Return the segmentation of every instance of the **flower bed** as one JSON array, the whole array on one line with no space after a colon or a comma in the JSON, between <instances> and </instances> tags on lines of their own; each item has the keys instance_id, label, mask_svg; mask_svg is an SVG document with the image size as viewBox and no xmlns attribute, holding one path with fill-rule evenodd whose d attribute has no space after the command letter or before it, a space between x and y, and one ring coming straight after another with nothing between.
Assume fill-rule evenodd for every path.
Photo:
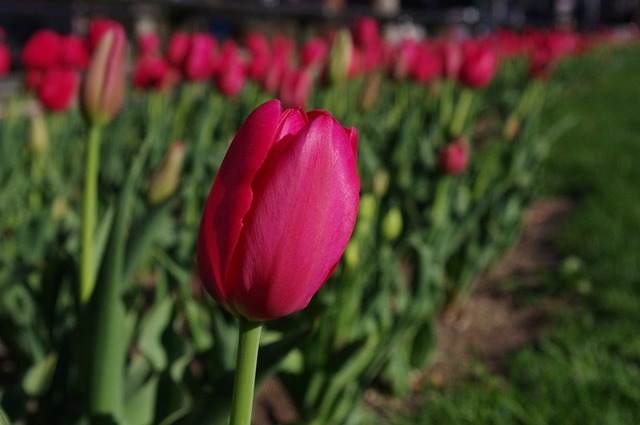
<instances>
[{"instance_id":1,"label":"flower bed","mask_svg":"<svg viewBox=\"0 0 640 425\"><path fill-rule=\"evenodd\" d=\"M2 407L13 420L60 417L60 423L75 423L87 418L109 417L117 423L215 423L227 421L235 359L237 323L203 293L195 265L195 249L202 212L213 180L234 135L251 110L275 96L286 106L327 110L345 126L357 128L360 201L357 223L341 263L306 309L265 324L258 369L261 378L277 371L306 423L325 424L355 420L362 391L374 382L399 395L410 390L412 372L429 364L434 338L434 316L459 302L474 279L487 269L518 233L523 209L532 198L537 169L553 140L568 123L539 123L553 66L566 55L580 53L602 38L557 31L533 31L522 34L505 31L477 38L384 39L375 21L361 18L352 27L302 41L252 32L243 41L217 40L205 33L173 33L164 47L155 33L140 35L128 63L130 69L123 100L119 98L118 41L98 43L117 23L96 19L86 39L42 30L21 51L25 89L3 100L0 124L0 233L0 336L11 364L0 390ZM98 166L94 206L88 206L90 141L96 139ZM9 56L0 44L0 73L8 70ZM87 67L104 49L100 72ZM86 233L87 216L96 221L92 232Z\"/></svg>"}]
</instances>

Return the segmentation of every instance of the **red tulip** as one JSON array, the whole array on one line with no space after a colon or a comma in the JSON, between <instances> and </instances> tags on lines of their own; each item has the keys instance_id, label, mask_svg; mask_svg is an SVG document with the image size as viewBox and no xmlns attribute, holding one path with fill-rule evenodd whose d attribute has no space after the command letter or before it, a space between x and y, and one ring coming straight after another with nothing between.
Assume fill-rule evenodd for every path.
<instances>
[{"instance_id":1,"label":"red tulip","mask_svg":"<svg viewBox=\"0 0 640 425\"><path fill-rule=\"evenodd\" d=\"M167 47L167 59L170 65L176 68L181 69L189 52L190 42L190 36L184 32L174 32L170 38Z\"/></svg>"},{"instance_id":2,"label":"red tulip","mask_svg":"<svg viewBox=\"0 0 640 425\"><path fill-rule=\"evenodd\" d=\"M95 50L102 37L107 31L111 29L115 29L118 31L122 30L122 25L118 21L107 19L100 18L96 18L90 21L89 28L87 39L88 39L89 49L91 53Z\"/></svg>"},{"instance_id":3,"label":"red tulip","mask_svg":"<svg viewBox=\"0 0 640 425\"><path fill-rule=\"evenodd\" d=\"M323 67L327 59L329 51L329 45L325 40L318 37L315 37L308 40L302 47L300 53L301 64L304 66L313 65Z\"/></svg>"},{"instance_id":4,"label":"red tulip","mask_svg":"<svg viewBox=\"0 0 640 425\"><path fill-rule=\"evenodd\" d=\"M103 33L92 54L91 61L85 77L82 100L85 114L90 120L96 123L105 123L110 121L117 113L121 107L124 98L125 72L126 37L122 26L114 26Z\"/></svg>"},{"instance_id":5,"label":"red tulip","mask_svg":"<svg viewBox=\"0 0 640 425\"><path fill-rule=\"evenodd\" d=\"M0 77L4 76L9 73L11 66L11 56L9 48L5 44L0 41Z\"/></svg>"},{"instance_id":6,"label":"red tulip","mask_svg":"<svg viewBox=\"0 0 640 425\"><path fill-rule=\"evenodd\" d=\"M89 62L89 54L87 45L83 39L76 35L69 35L61 37L60 58L59 56L60 65L67 68L82 70L86 68Z\"/></svg>"},{"instance_id":7,"label":"red tulip","mask_svg":"<svg viewBox=\"0 0 640 425\"><path fill-rule=\"evenodd\" d=\"M259 82L263 80L266 73L270 65L270 60L271 56L269 44L265 36L261 33L254 33L249 34L246 42L246 46L250 53L250 59L247 68L247 75L254 80Z\"/></svg>"},{"instance_id":8,"label":"red tulip","mask_svg":"<svg viewBox=\"0 0 640 425\"><path fill-rule=\"evenodd\" d=\"M463 61L462 51L460 45L452 41L445 41L440 44L440 51L442 56L444 77L450 80L454 80L458 78Z\"/></svg>"},{"instance_id":9,"label":"red tulip","mask_svg":"<svg viewBox=\"0 0 640 425\"><path fill-rule=\"evenodd\" d=\"M165 59L159 56L149 55L143 55L137 59L133 71L132 79L135 87L144 89L151 88L159 89L163 87L169 68Z\"/></svg>"},{"instance_id":10,"label":"red tulip","mask_svg":"<svg viewBox=\"0 0 640 425\"><path fill-rule=\"evenodd\" d=\"M328 112L316 111L306 113L301 109L282 109L280 101L272 100L258 107L244 122L231 144L213 184L202 216L197 245L197 264L204 287L214 299L232 314L254 321L275 319L303 309L335 269L354 228L359 200L359 180L356 167L357 131L342 127Z\"/></svg>"},{"instance_id":11,"label":"red tulip","mask_svg":"<svg viewBox=\"0 0 640 425\"><path fill-rule=\"evenodd\" d=\"M192 81L202 81L211 77L214 72L214 63L216 52L216 41L212 36L202 33L192 34L189 52L184 62L183 70L185 78Z\"/></svg>"},{"instance_id":12,"label":"red tulip","mask_svg":"<svg viewBox=\"0 0 640 425\"><path fill-rule=\"evenodd\" d=\"M311 67L306 67L297 70L291 69L286 71L280 90L280 96L284 105L287 107L305 107L307 103L309 95L313 86L313 76Z\"/></svg>"},{"instance_id":13,"label":"red tulip","mask_svg":"<svg viewBox=\"0 0 640 425\"><path fill-rule=\"evenodd\" d=\"M438 166L440 170L446 173L455 175L463 172L467 166L469 155L468 147L466 142L463 138L459 138L445 146L439 151L438 160Z\"/></svg>"},{"instance_id":14,"label":"red tulip","mask_svg":"<svg viewBox=\"0 0 640 425\"><path fill-rule=\"evenodd\" d=\"M155 55L159 54L160 50L160 39L157 33L152 31L148 31L141 34L137 37L137 46L139 55L144 56L151 55Z\"/></svg>"},{"instance_id":15,"label":"red tulip","mask_svg":"<svg viewBox=\"0 0 640 425\"><path fill-rule=\"evenodd\" d=\"M238 56L231 56L224 62L224 66L220 68L217 78L217 87L223 95L230 97L238 95L244 87L246 79L246 72L244 64Z\"/></svg>"},{"instance_id":16,"label":"red tulip","mask_svg":"<svg viewBox=\"0 0 640 425\"><path fill-rule=\"evenodd\" d=\"M55 67L45 71L39 84L36 93L39 100L42 105L49 110L54 111L62 111L68 109L77 95L80 79L77 71Z\"/></svg>"},{"instance_id":17,"label":"red tulip","mask_svg":"<svg viewBox=\"0 0 640 425\"><path fill-rule=\"evenodd\" d=\"M62 41L60 35L53 31L44 29L37 32L28 40L23 49L21 55L22 62L26 68L31 68L46 69L57 65Z\"/></svg>"},{"instance_id":18,"label":"red tulip","mask_svg":"<svg viewBox=\"0 0 640 425\"><path fill-rule=\"evenodd\" d=\"M463 51L464 53L464 59L459 78L460 82L473 88L480 88L484 87L490 83L498 68L498 56L493 46L487 43L470 42L465 44Z\"/></svg>"},{"instance_id":19,"label":"red tulip","mask_svg":"<svg viewBox=\"0 0 640 425\"><path fill-rule=\"evenodd\" d=\"M352 30L354 42L361 47L369 47L373 45L377 45L379 41L379 25L377 20L370 17L361 17L363 18L358 18L354 21Z\"/></svg>"},{"instance_id":20,"label":"red tulip","mask_svg":"<svg viewBox=\"0 0 640 425\"><path fill-rule=\"evenodd\" d=\"M441 55L434 51L430 45L423 45L418 49L418 53L413 67L411 70L412 77L419 83L425 83L441 76L443 67Z\"/></svg>"}]
</instances>

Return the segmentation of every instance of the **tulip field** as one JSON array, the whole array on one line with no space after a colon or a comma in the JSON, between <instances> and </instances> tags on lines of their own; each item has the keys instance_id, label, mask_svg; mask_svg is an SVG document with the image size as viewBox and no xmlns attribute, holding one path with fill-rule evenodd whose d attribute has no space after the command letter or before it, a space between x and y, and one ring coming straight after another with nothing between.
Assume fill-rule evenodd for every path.
<instances>
[{"instance_id":1,"label":"tulip field","mask_svg":"<svg viewBox=\"0 0 640 425\"><path fill-rule=\"evenodd\" d=\"M564 61L633 42L608 31L585 34L564 30L499 31L480 35L444 34L420 39L384 29L372 18L362 18L345 27L303 38L251 32L238 39L218 39L204 32L131 33L115 20L93 19L85 35L59 34L49 29L36 32L19 51L10 51L0 31L0 78L19 78L19 88L0 95L0 358L0 424L212 424L249 423L253 385L275 374L289 395L303 425L368 424L362 397L372 387L401 398L412 392L412 376L431 365L437 315L462 303L473 281L489 270L520 233L523 213L540 187L540 172L554 144L574 123L568 115L544 113L550 105L568 95L562 83L583 75L563 68Z\"/></svg>"}]
</instances>

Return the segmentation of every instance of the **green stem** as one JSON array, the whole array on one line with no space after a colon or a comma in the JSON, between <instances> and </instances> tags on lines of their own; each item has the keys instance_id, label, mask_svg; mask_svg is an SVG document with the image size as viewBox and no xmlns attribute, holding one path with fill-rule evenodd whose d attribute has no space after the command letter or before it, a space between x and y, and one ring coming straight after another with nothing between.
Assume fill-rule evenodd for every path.
<instances>
[{"instance_id":1,"label":"green stem","mask_svg":"<svg viewBox=\"0 0 640 425\"><path fill-rule=\"evenodd\" d=\"M101 131L102 127L99 125L91 125L88 138L85 176L82 231L81 241L82 245L81 252L80 277L80 300L83 305L88 301L95 286L95 274L93 245L94 233L96 223L97 207L97 187L99 164L99 158Z\"/></svg>"},{"instance_id":2,"label":"green stem","mask_svg":"<svg viewBox=\"0 0 640 425\"><path fill-rule=\"evenodd\" d=\"M230 425L251 425L252 410L258 352L262 323L258 322L252 322L240 317L240 322L236 371L232 403L230 421Z\"/></svg>"},{"instance_id":3,"label":"green stem","mask_svg":"<svg viewBox=\"0 0 640 425\"><path fill-rule=\"evenodd\" d=\"M464 88L462 91L455 110L455 114L452 121L450 129L452 137L456 137L461 135L463 128L471 106L473 99L474 91L468 88Z\"/></svg>"}]
</instances>

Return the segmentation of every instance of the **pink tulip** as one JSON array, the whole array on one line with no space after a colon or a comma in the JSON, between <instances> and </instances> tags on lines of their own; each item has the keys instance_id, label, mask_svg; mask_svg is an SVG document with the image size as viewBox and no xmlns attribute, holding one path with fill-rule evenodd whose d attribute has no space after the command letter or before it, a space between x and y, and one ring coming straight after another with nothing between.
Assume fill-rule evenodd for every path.
<instances>
[{"instance_id":1,"label":"pink tulip","mask_svg":"<svg viewBox=\"0 0 640 425\"><path fill-rule=\"evenodd\" d=\"M456 175L462 173L466 168L468 162L469 156L468 146L465 140L461 138L458 138L445 146L439 151L438 158L438 166L440 170L448 174Z\"/></svg>"},{"instance_id":2,"label":"pink tulip","mask_svg":"<svg viewBox=\"0 0 640 425\"><path fill-rule=\"evenodd\" d=\"M11 56L10 51L7 45L0 41L0 78L8 74L11 68Z\"/></svg>"},{"instance_id":3,"label":"pink tulip","mask_svg":"<svg viewBox=\"0 0 640 425\"><path fill-rule=\"evenodd\" d=\"M269 68L271 56L269 44L265 36L261 33L254 32L249 35L246 42L246 46L250 53L250 59L247 68L247 75L254 80L259 82L263 81L268 68Z\"/></svg>"},{"instance_id":4,"label":"pink tulip","mask_svg":"<svg viewBox=\"0 0 640 425\"><path fill-rule=\"evenodd\" d=\"M52 111L63 111L69 108L76 97L78 91L80 79L77 71L55 67L45 71L37 88L37 98L44 107Z\"/></svg>"},{"instance_id":5,"label":"pink tulip","mask_svg":"<svg viewBox=\"0 0 640 425\"><path fill-rule=\"evenodd\" d=\"M86 68L89 62L89 54L86 42L80 37L76 35L69 35L61 37L60 55L59 59L60 65L66 68L82 70Z\"/></svg>"},{"instance_id":6,"label":"pink tulip","mask_svg":"<svg viewBox=\"0 0 640 425\"><path fill-rule=\"evenodd\" d=\"M498 68L498 55L493 46L488 43L472 42L464 44L464 59L462 67L460 71L459 79L461 83L473 88L480 88L484 87L490 83Z\"/></svg>"},{"instance_id":7,"label":"pink tulip","mask_svg":"<svg viewBox=\"0 0 640 425\"><path fill-rule=\"evenodd\" d=\"M143 89L152 88L159 89L163 87L169 68L165 59L159 56L151 55L144 55L139 57L135 63L132 77L134 86Z\"/></svg>"},{"instance_id":8,"label":"pink tulip","mask_svg":"<svg viewBox=\"0 0 640 425\"><path fill-rule=\"evenodd\" d=\"M453 41L445 41L440 44L440 51L442 56L444 77L450 80L457 80L463 61L463 57L461 48L459 44Z\"/></svg>"},{"instance_id":9,"label":"pink tulip","mask_svg":"<svg viewBox=\"0 0 640 425\"><path fill-rule=\"evenodd\" d=\"M217 86L222 94L228 97L232 97L238 95L242 90L246 81L246 72L244 64L240 59L239 56L235 56L229 55L220 69L217 76Z\"/></svg>"},{"instance_id":10,"label":"pink tulip","mask_svg":"<svg viewBox=\"0 0 640 425\"><path fill-rule=\"evenodd\" d=\"M377 45L379 41L379 25L376 19L369 17L361 17L354 20L352 31L355 44L360 47L369 47L373 45Z\"/></svg>"},{"instance_id":11,"label":"pink tulip","mask_svg":"<svg viewBox=\"0 0 640 425\"><path fill-rule=\"evenodd\" d=\"M182 68L187 56L189 52L190 44L191 43L189 34L179 31L173 33L168 42L167 49L167 59L170 65L178 69Z\"/></svg>"},{"instance_id":12,"label":"pink tulip","mask_svg":"<svg viewBox=\"0 0 640 425\"><path fill-rule=\"evenodd\" d=\"M420 83L426 83L435 79L441 77L443 68L442 57L428 45L423 45L418 49L418 53L413 67L410 71L413 78Z\"/></svg>"},{"instance_id":13,"label":"pink tulip","mask_svg":"<svg viewBox=\"0 0 640 425\"><path fill-rule=\"evenodd\" d=\"M96 18L91 20L87 37L89 46L90 53L92 53L96 48L102 37L107 31L111 29L115 29L118 31L123 30L122 25L117 21L108 19L100 18Z\"/></svg>"},{"instance_id":14,"label":"pink tulip","mask_svg":"<svg viewBox=\"0 0 640 425\"><path fill-rule=\"evenodd\" d=\"M308 101L309 96L313 86L313 75L311 67L306 67L299 69L291 69L286 71L280 90L280 96L285 107L305 107Z\"/></svg>"},{"instance_id":15,"label":"pink tulip","mask_svg":"<svg viewBox=\"0 0 640 425\"><path fill-rule=\"evenodd\" d=\"M275 319L303 309L335 269L354 228L359 200L359 180L356 167L357 133L354 128L344 128L329 113L322 111L305 112L299 108L283 110L279 101L273 100L258 107L244 122L231 144L213 184L203 213L197 244L197 264L204 287L214 299L233 315L256 321Z\"/></svg>"},{"instance_id":16,"label":"pink tulip","mask_svg":"<svg viewBox=\"0 0 640 425\"><path fill-rule=\"evenodd\" d=\"M155 55L159 54L160 50L160 39L157 33L152 31L148 31L141 34L137 37L137 46L139 55L143 56L150 55Z\"/></svg>"},{"instance_id":17,"label":"pink tulip","mask_svg":"<svg viewBox=\"0 0 640 425\"><path fill-rule=\"evenodd\" d=\"M183 70L185 78L192 81L202 81L211 77L214 72L214 62L216 54L216 40L210 35L202 33L192 34L189 52L184 62Z\"/></svg>"},{"instance_id":18,"label":"pink tulip","mask_svg":"<svg viewBox=\"0 0 640 425\"><path fill-rule=\"evenodd\" d=\"M91 60L85 76L82 98L85 115L94 123L107 123L117 114L121 107L124 98L125 80L126 35L122 26L114 26L103 32L92 54Z\"/></svg>"},{"instance_id":19,"label":"pink tulip","mask_svg":"<svg viewBox=\"0 0 640 425\"><path fill-rule=\"evenodd\" d=\"M305 42L300 51L300 58L302 66L307 66L311 65L321 67L325 66L329 51L329 46L325 39L314 37Z\"/></svg>"},{"instance_id":20,"label":"pink tulip","mask_svg":"<svg viewBox=\"0 0 640 425\"><path fill-rule=\"evenodd\" d=\"M57 33L51 30L45 29L37 32L29 38L22 51L21 58L23 65L28 68L46 69L57 65L61 44L61 36Z\"/></svg>"}]
</instances>

